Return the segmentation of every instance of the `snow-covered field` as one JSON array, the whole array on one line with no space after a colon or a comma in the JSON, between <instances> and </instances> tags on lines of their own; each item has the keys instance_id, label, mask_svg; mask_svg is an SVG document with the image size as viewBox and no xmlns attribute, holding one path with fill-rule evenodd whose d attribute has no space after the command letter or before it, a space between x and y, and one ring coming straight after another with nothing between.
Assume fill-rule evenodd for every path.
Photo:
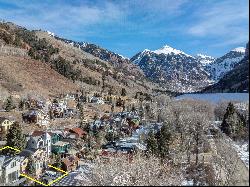
<instances>
[{"instance_id":1,"label":"snow-covered field","mask_svg":"<svg viewBox=\"0 0 250 187\"><path fill-rule=\"evenodd\" d=\"M234 101L245 102L249 102L249 93L209 93L207 94L184 94L176 97L176 100L185 99L192 99L203 100L211 102L215 104L216 104L222 101Z\"/></svg>"},{"instance_id":2,"label":"snow-covered field","mask_svg":"<svg viewBox=\"0 0 250 187\"><path fill-rule=\"evenodd\" d=\"M248 142L241 143L235 142L232 145L233 147L237 152L242 161L243 161L248 168L249 168L249 155L248 144L249 146Z\"/></svg>"}]
</instances>

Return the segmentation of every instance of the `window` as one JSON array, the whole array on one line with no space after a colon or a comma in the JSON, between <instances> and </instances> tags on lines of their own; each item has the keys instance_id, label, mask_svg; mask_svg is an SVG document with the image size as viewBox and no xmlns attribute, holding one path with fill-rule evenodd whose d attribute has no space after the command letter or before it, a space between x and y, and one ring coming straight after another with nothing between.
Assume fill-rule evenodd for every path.
<instances>
[{"instance_id":1,"label":"window","mask_svg":"<svg viewBox=\"0 0 250 187\"><path fill-rule=\"evenodd\" d=\"M16 162L15 161L11 163L11 168L15 167L16 166Z\"/></svg>"},{"instance_id":2,"label":"window","mask_svg":"<svg viewBox=\"0 0 250 187\"><path fill-rule=\"evenodd\" d=\"M8 175L8 181L11 182L12 182L18 179L18 171L14 171L16 172L13 172L9 174Z\"/></svg>"}]
</instances>

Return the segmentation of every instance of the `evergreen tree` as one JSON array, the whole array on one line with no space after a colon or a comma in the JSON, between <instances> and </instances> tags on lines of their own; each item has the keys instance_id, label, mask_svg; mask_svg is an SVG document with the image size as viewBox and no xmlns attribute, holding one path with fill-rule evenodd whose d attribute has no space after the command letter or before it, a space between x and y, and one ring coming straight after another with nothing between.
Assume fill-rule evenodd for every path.
<instances>
[{"instance_id":1,"label":"evergreen tree","mask_svg":"<svg viewBox=\"0 0 250 187\"><path fill-rule=\"evenodd\" d=\"M134 105L133 103L131 110L131 111L135 112L136 110Z\"/></svg>"},{"instance_id":2,"label":"evergreen tree","mask_svg":"<svg viewBox=\"0 0 250 187\"><path fill-rule=\"evenodd\" d=\"M79 116L82 121L84 118L85 118L83 110L83 108L82 104L79 104L79 113L80 111Z\"/></svg>"},{"instance_id":3,"label":"evergreen tree","mask_svg":"<svg viewBox=\"0 0 250 187\"><path fill-rule=\"evenodd\" d=\"M9 130L9 131L6 137L7 137L7 143L6 145L20 150L24 149L26 145L26 139L22 132L21 127L19 123L15 122L11 127ZM6 150L11 154L15 154L17 152L11 149Z\"/></svg>"},{"instance_id":4,"label":"evergreen tree","mask_svg":"<svg viewBox=\"0 0 250 187\"><path fill-rule=\"evenodd\" d=\"M245 123L246 125L244 118L242 118L240 114L238 114L233 104L230 102L227 107L226 112L224 115L223 120L221 125L221 129L224 133L233 138L234 138L241 134L242 131L245 127Z\"/></svg>"},{"instance_id":5,"label":"evergreen tree","mask_svg":"<svg viewBox=\"0 0 250 187\"><path fill-rule=\"evenodd\" d=\"M111 106L111 112L114 113L114 107L115 107L113 103Z\"/></svg>"},{"instance_id":6,"label":"evergreen tree","mask_svg":"<svg viewBox=\"0 0 250 187\"><path fill-rule=\"evenodd\" d=\"M227 110L226 108L226 113L224 114L223 121L221 125L221 129L225 134L229 135L231 134L231 130L230 123L228 123L228 118L233 114L235 109L234 108L233 104L230 102L228 105Z\"/></svg>"},{"instance_id":7,"label":"evergreen tree","mask_svg":"<svg viewBox=\"0 0 250 187\"><path fill-rule=\"evenodd\" d=\"M171 143L172 139L172 136L170 131L168 125L164 124L161 129L159 133L157 135L158 142L159 156L163 159L164 159L168 158L169 154L169 147Z\"/></svg>"},{"instance_id":8,"label":"evergreen tree","mask_svg":"<svg viewBox=\"0 0 250 187\"><path fill-rule=\"evenodd\" d=\"M127 93L125 88L122 88L121 92L121 96L126 96Z\"/></svg>"},{"instance_id":9,"label":"evergreen tree","mask_svg":"<svg viewBox=\"0 0 250 187\"><path fill-rule=\"evenodd\" d=\"M158 143L154 133L151 131L150 131L148 135L147 141L146 139L148 153L151 154L157 155L158 153Z\"/></svg>"},{"instance_id":10,"label":"evergreen tree","mask_svg":"<svg viewBox=\"0 0 250 187\"><path fill-rule=\"evenodd\" d=\"M33 176L35 173L35 166L32 158L31 157L30 155L28 158L28 162L26 167L26 171L28 174Z\"/></svg>"},{"instance_id":11,"label":"evergreen tree","mask_svg":"<svg viewBox=\"0 0 250 187\"><path fill-rule=\"evenodd\" d=\"M107 74L107 72L103 72L102 77L102 93L104 91L105 87L105 82Z\"/></svg>"},{"instance_id":12,"label":"evergreen tree","mask_svg":"<svg viewBox=\"0 0 250 187\"><path fill-rule=\"evenodd\" d=\"M4 109L8 112L16 108L16 107L12 98L12 96L9 96L6 101Z\"/></svg>"},{"instance_id":13,"label":"evergreen tree","mask_svg":"<svg viewBox=\"0 0 250 187\"><path fill-rule=\"evenodd\" d=\"M52 109L49 109L49 117L50 119L54 119L54 114Z\"/></svg>"},{"instance_id":14,"label":"evergreen tree","mask_svg":"<svg viewBox=\"0 0 250 187\"><path fill-rule=\"evenodd\" d=\"M19 105L20 106L18 106L21 111L25 109L25 104L24 100L20 100Z\"/></svg>"},{"instance_id":15,"label":"evergreen tree","mask_svg":"<svg viewBox=\"0 0 250 187\"><path fill-rule=\"evenodd\" d=\"M62 163L60 154L58 154L57 156L56 154L55 163L54 161L54 166L58 168L62 168Z\"/></svg>"},{"instance_id":16,"label":"evergreen tree","mask_svg":"<svg viewBox=\"0 0 250 187\"><path fill-rule=\"evenodd\" d=\"M33 59L35 56L35 50L32 48L30 48L28 52L28 55L32 57Z\"/></svg>"},{"instance_id":17,"label":"evergreen tree","mask_svg":"<svg viewBox=\"0 0 250 187\"><path fill-rule=\"evenodd\" d=\"M105 144L107 140L106 141L105 132L101 131L99 131L95 134L94 134L97 145L99 147L104 144Z\"/></svg>"},{"instance_id":18,"label":"evergreen tree","mask_svg":"<svg viewBox=\"0 0 250 187\"><path fill-rule=\"evenodd\" d=\"M85 130L88 134L90 131L90 124L88 122L84 127L84 132Z\"/></svg>"},{"instance_id":19,"label":"evergreen tree","mask_svg":"<svg viewBox=\"0 0 250 187\"><path fill-rule=\"evenodd\" d=\"M110 131L106 133L105 137L106 141L111 142L112 142L119 139L120 138L119 135L120 134L118 134L113 131Z\"/></svg>"}]
</instances>

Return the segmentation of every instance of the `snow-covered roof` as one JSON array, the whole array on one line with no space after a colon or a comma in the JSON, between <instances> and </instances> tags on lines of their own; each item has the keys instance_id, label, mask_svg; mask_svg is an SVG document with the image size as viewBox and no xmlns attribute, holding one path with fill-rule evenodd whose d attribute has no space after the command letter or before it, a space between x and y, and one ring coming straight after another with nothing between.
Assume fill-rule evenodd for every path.
<instances>
[{"instance_id":1,"label":"snow-covered roof","mask_svg":"<svg viewBox=\"0 0 250 187\"><path fill-rule=\"evenodd\" d=\"M64 146L70 144L67 142L59 141L54 144L52 145L57 146Z\"/></svg>"}]
</instances>

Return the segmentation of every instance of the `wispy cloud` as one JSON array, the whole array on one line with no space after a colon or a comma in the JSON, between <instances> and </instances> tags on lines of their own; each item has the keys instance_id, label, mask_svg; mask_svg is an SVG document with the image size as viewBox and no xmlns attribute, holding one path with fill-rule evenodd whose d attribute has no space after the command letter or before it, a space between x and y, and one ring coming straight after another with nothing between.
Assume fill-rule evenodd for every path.
<instances>
[{"instance_id":1,"label":"wispy cloud","mask_svg":"<svg viewBox=\"0 0 250 187\"><path fill-rule=\"evenodd\" d=\"M35 3L32 1L28 4L23 1L14 1L10 2L5 0L1 1L0 2L7 2L13 5L13 10L8 9L0 7L0 17L24 26L34 29L52 29L59 30L61 29L74 31L74 29L83 29L96 24L103 24L113 22L118 22L123 17L125 12L120 7L113 3L106 1L101 4L91 4L87 1L81 1L77 5L65 3L62 1L44 1L34 1Z\"/></svg>"},{"instance_id":2,"label":"wispy cloud","mask_svg":"<svg viewBox=\"0 0 250 187\"><path fill-rule=\"evenodd\" d=\"M27 1L23 0L0 0L0 18L10 21L30 29L39 29L51 31L62 37L80 41L87 41L99 44L111 50L119 50L127 56L130 56L142 49L147 48L156 48L166 44L172 44L179 48L195 54L198 51L204 51L210 48L209 52L219 55L234 46L243 45L249 40L248 36L249 32L249 15L248 0L162 0L76 0L72 1L66 0L31 0Z\"/></svg>"},{"instance_id":3,"label":"wispy cloud","mask_svg":"<svg viewBox=\"0 0 250 187\"><path fill-rule=\"evenodd\" d=\"M249 15L248 0L238 0L236 1L229 0L225 1L212 2L214 3L209 5L211 6L204 7L195 13L198 21L194 21L194 22L188 30L188 33L197 37L205 37L220 36L227 39L223 44L237 44L242 42L246 42L248 38L249 28L248 30Z\"/></svg>"}]
</instances>

